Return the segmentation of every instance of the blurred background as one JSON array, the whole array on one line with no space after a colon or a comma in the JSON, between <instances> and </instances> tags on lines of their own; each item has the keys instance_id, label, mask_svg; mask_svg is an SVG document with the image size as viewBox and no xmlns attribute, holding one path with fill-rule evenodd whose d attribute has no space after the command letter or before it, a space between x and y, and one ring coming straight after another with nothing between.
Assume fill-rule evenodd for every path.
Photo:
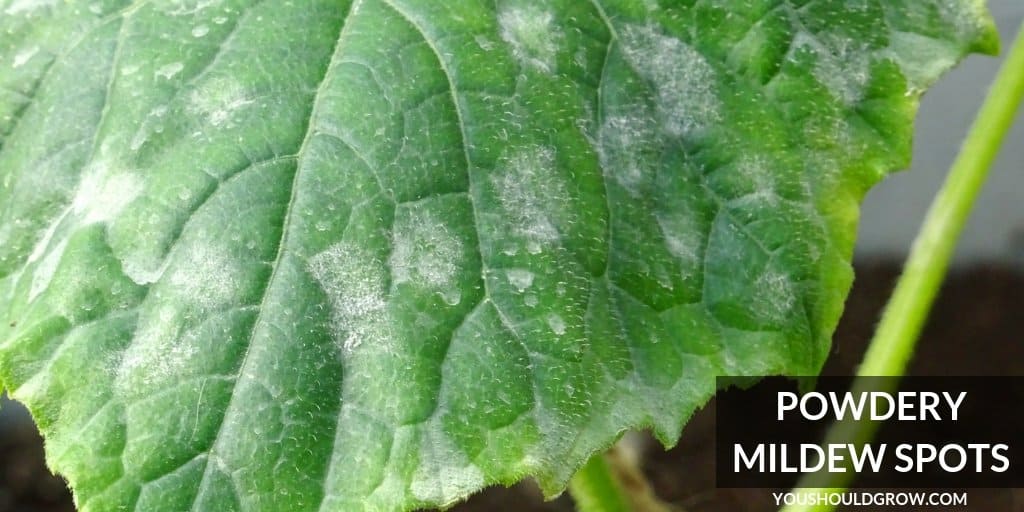
<instances>
[{"instance_id":1,"label":"blurred background","mask_svg":"<svg viewBox=\"0 0 1024 512\"><path fill-rule=\"evenodd\" d=\"M1024 375L1024 313L1021 309L1024 293L1024 113L1019 113L1016 124L1000 155L958 247L953 270L941 294L912 365L910 375ZM917 123L912 170L893 175L870 192L864 205L855 260L856 281L835 338L833 353L824 372L831 374L849 374L860 359L911 242L950 165L1002 59L972 56L930 90L924 99ZM772 511L771 490L733 490L713 488L714 401L689 422L677 447L667 452L644 435L632 436L629 444L641 455L642 469L658 496L682 512ZM23 407L0 396L0 512L70 512L74 510L63 481L49 473L43 459L42 440ZM545 504L533 486L527 483L509 489L493 488L452 509L460 512L516 510L569 511L574 509L568 495ZM970 491L968 511L1024 512L1024 491L980 489ZM1024 18L1024 0L989 0L1007 48Z\"/></svg>"}]
</instances>

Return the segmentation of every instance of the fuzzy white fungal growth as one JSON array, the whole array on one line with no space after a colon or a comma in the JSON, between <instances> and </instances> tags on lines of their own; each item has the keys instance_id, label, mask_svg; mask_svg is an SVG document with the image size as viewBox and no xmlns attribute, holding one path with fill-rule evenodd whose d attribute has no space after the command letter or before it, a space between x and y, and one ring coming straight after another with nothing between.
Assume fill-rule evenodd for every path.
<instances>
[{"instance_id":1,"label":"fuzzy white fungal growth","mask_svg":"<svg viewBox=\"0 0 1024 512\"><path fill-rule=\"evenodd\" d=\"M343 350L353 350L368 339L381 342L382 330L386 325L385 312L387 292L386 287L386 269L367 249L342 240L309 259L308 270L320 285L327 297L331 309L336 338L340 340Z\"/></svg>"},{"instance_id":2,"label":"fuzzy white fungal growth","mask_svg":"<svg viewBox=\"0 0 1024 512\"><path fill-rule=\"evenodd\" d=\"M20 67L27 63L27 62L40 51L38 45L20 50L14 57L11 67L15 69Z\"/></svg>"},{"instance_id":3,"label":"fuzzy white fungal growth","mask_svg":"<svg viewBox=\"0 0 1024 512\"><path fill-rule=\"evenodd\" d=\"M49 286L58 265L64 253L68 239L65 238L46 254L39 262L33 272L32 284L29 293L29 302L33 301Z\"/></svg>"},{"instance_id":4,"label":"fuzzy white fungal growth","mask_svg":"<svg viewBox=\"0 0 1024 512\"><path fill-rule=\"evenodd\" d=\"M680 212L662 213L657 214L656 219L668 250L677 260L684 269L694 269L700 267L702 250L704 243L703 230L692 212L681 211ZM684 275L680 277L685 279L692 276Z\"/></svg>"},{"instance_id":5,"label":"fuzzy white fungal growth","mask_svg":"<svg viewBox=\"0 0 1024 512\"><path fill-rule=\"evenodd\" d=\"M150 255L140 251L136 253L129 253L124 256L122 260L122 271L135 283L141 285L148 285L156 282L162 277L170 262L169 258L160 261Z\"/></svg>"},{"instance_id":6,"label":"fuzzy white fungal growth","mask_svg":"<svg viewBox=\"0 0 1024 512\"><path fill-rule=\"evenodd\" d=\"M238 81L228 78L218 78L209 81L194 91L190 98L190 109L206 117L209 123L215 126L221 126L240 110L244 107L254 103L248 92Z\"/></svg>"},{"instance_id":7,"label":"fuzzy white fungal growth","mask_svg":"<svg viewBox=\"0 0 1024 512\"><path fill-rule=\"evenodd\" d=\"M509 269L506 271L508 282L521 293L523 292L533 284L534 278L534 274L528 270L522 269Z\"/></svg>"},{"instance_id":8,"label":"fuzzy white fungal growth","mask_svg":"<svg viewBox=\"0 0 1024 512\"><path fill-rule=\"evenodd\" d=\"M665 131L674 136L685 136L720 120L721 103L716 93L716 72L707 60L694 48L675 38L660 34L648 26L627 26L622 32L622 46L625 57L638 74L650 82L656 92L657 110Z\"/></svg>"},{"instance_id":9,"label":"fuzzy white fungal growth","mask_svg":"<svg viewBox=\"0 0 1024 512\"><path fill-rule=\"evenodd\" d=\"M57 0L14 0L4 11L5 14L12 15L21 14L31 12L41 8L53 7L57 5Z\"/></svg>"},{"instance_id":10,"label":"fuzzy white fungal growth","mask_svg":"<svg viewBox=\"0 0 1024 512\"><path fill-rule=\"evenodd\" d=\"M556 226L555 221L560 210L567 207L568 197L565 183L559 178L555 164L555 152L550 148L544 147L527 148L512 155L504 169L495 179L495 184L501 205L507 213L514 231L525 243L527 251L533 254L540 253L545 246L561 242L561 236Z\"/></svg>"},{"instance_id":11,"label":"fuzzy white fungal growth","mask_svg":"<svg viewBox=\"0 0 1024 512\"><path fill-rule=\"evenodd\" d=\"M866 45L862 42L846 38L811 35L805 32L800 32L795 35L792 47L793 51L809 51L817 58L813 72L816 80L827 88L832 95L847 105L854 105L863 98L864 90L870 77L870 60Z\"/></svg>"},{"instance_id":12,"label":"fuzzy white fungal growth","mask_svg":"<svg viewBox=\"0 0 1024 512\"><path fill-rule=\"evenodd\" d=\"M165 79L171 79L179 73L184 69L184 64L181 62L175 62L163 66L159 68L155 71L155 75L162 77Z\"/></svg>"},{"instance_id":13,"label":"fuzzy white fungal growth","mask_svg":"<svg viewBox=\"0 0 1024 512\"><path fill-rule=\"evenodd\" d=\"M157 310L146 313L140 319L139 328L124 355L116 372L116 388L123 396L130 396L138 390L171 380L184 368L189 364L189 359L197 355L198 351L191 338L181 336L181 329L184 319L183 311L173 305L166 305Z\"/></svg>"},{"instance_id":14,"label":"fuzzy white fungal growth","mask_svg":"<svg viewBox=\"0 0 1024 512\"><path fill-rule=\"evenodd\" d=\"M141 193L143 186L141 180L132 173L116 170L113 165L106 162L98 162L93 164L84 172L82 180L72 201L72 211L81 217L82 224L91 224L101 222L108 222L114 218Z\"/></svg>"},{"instance_id":15,"label":"fuzzy white fungal growth","mask_svg":"<svg viewBox=\"0 0 1024 512\"><path fill-rule=\"evenodd\" d=\"M654 174L649 156L644 154L644 148L657 138L657 130L643 107L638 106L634 114L607 116L600 129L599 157L602 167L609 175L632 195L639 196L643 194L642 185L652 178Z\"/></svg>"},{"instance_id":16,"label":"fuzzy white fungal growth","mask_svg":"<svg viewBox=\"0 0 1024 512\"><path fill-rule=\"evenodd\" d=\"M908 82L909 94L921 93L933 81L944 72L955 65L959 56L959 49L951 43L923 35L906 32L893 32L889 38L889 47L887 53L890 58L899 65Z\"/></svg>"},{"instance_id":17,"label":"fuzzy white fungal growth","mask_svg":"<svg viewBox=\"0 0 1024 512\"><path fill-rule=\"evenodd\" d=\"M566 334L567 326L564 320L560 315L552 313L547 316L547 321L548 325L555 334L560 336Z\"/></svg>"},{"instance_id":18,"label":"fuzzy white fungal growth","mask_svg":"<svg viewBox=\"0 0 1024 512\"><path fill-rule=\"evenodd\" d=\"M455 236L441 218L420 204L417 208L401 207L396 211L394 227L394 247L389 261L394 284L408 283L433 289L450 305L458 304L461 298L457 274L465 259L463 243Z\"/></svg>"},{"instance_id":19,"label":"fuzzy white fungal growth","mask_svg":"<svg viewBox=\"0 0 1024 512\"><path fill-rule=\"evenodd\" d=\"M501 38L511 46L513 56L523 65L549 73L556 71L558 50L562 37L556 26L553 13L542 9L535 5L523 6L515 6L501 9L498 15Z\"/></svg>"},{"instance_id":20,"label":"fuzzy white fungal growth","mask_svg":"<svg viewBox=\"0 0 1024 512\"><path fill-rule=\"evenodd\" d=\"M209 311L233 304L237 301L242 285L244 268L238 263L238 257L213 242L203 241L184 246L184 254L179 254L177 263L168 276L168 282L178 294L204 310Z\"/></svg>"},{"instance_id":21,"label":"fuzzy white fungal growth","mask_svg":"<svg viewBox=\"0 0 1024 512\"><path fill-rule=\"evenodd\" d=\"M773 323L783 323L791 313L796 304L796 287L790 277L776 270L767 269L756 278L754 305L751 310L759 312L762 317Z\"/></svg>"},{"instance_id":22,"label":"fuzzy white fungal growth","mask_svg":"<svg viewBox=\"0 0 1024 512\"><path fill-rule=\"evenodd\" d=\"M436 422L423 430L422 444L420 464L412 475L410 490L416 498L424 502L439 503L449 503L479 489L484 484L484 476L482 471L468 459L464 452L444 433L445 429Z\"/></svg>"}]
</instances>

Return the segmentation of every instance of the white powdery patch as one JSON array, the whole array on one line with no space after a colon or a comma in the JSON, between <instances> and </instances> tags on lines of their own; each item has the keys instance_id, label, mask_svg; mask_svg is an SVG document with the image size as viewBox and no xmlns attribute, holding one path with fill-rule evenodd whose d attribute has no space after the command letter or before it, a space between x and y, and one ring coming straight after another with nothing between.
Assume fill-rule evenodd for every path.
<instances>
[{"instance_id":1,"label":"white powdery patch","mask_svg":"<svg viewBox=\"0 0 1024 512\"><path fill-rule=\"evenodd\" d=\"M950 69L956 64L959 52L956 46L948 42L917 34L906 32L893 32L889 38L889 47L886 51L886 55L892 59L901 69L908 82L908 94L919 94L944 72Z\"/></svg>"},{"instance_id":2,"label":"white powdery patch","mask_svg":"<svg viewBox=\"0 0 1024 512\"><path fill-rule=\"evenodd\" d=\"M15 0L5 9L4 14L13 15L32 12L38 9L57 6L57 0Z\"/></svg>"},{"instance_id":3,"label":"white powdery patch","mask_svg":"<svg viewBox=\"0 0 1024 512\"><path fill-rule=\"evenodd\" d=\"M547 316L547 321L548 325L555 334L559 336L564 335L566 331L567 327L564 319L560 315L552 313Z\"/></svg>"},{"instance_id":4,"label":"white powdery patch","mask_svg":"<svg viewBox=\"0 0 1024 512\"><path fill-rule=\"evenodd\" d=\"M781 324L790 316L796 303L796 288L789 276L772 269L766 269L755 281L755 296L751 310L757 312L764 318L772 323Z\"/></svg>"},{"instance_id":5,"label":"white powdery patch","mask_svg":"<svg viewBox=\"0 0 1024 512\"><path fill-rule=\"evenodd\" d=\"M827 88L831 94L847 105L853 105L862 100L865 88L870 78L870 62L868 50L864 43L847 38L824 35L815 36L804 32L800 32L795 35L791 50L802 50L812 52L817 59L813 73L816 80Z\"/></svg>"},{"instance_id":6,"label":"white powdery patch","mask_svg":"<svg viewBox=\"0 0 1024 512\"><path fill-rule=\"evenodd\" d=\"M702 249L704 242L704 236L702 232L702 227L692 213L687 211L676 211L668 213L660 213L655 216L669 253L676 258L683 269L700 268ZM683 274L682 279L693 277Z\"/></svg>"},{"instance_id":7,"label":"white powdery patch","mask_svg":"<svg viewBox=\"0 0 1024 512\"><path fill-rule=\"evenodd\" d=\"M140 319L140 327L122 358L116 373L115 388L126 397L146 390L139 387L148 387L173 380L187 365L190 359L196 356L198 351L192 340L180 335L184 319L182 311L175 305L168 304Z\"/></svg>"},{"instance_id":8,"label":"white powdery patch","mask_svg":"<svg viewBox=\"0 0 1024 512\"><path fill-rule=\"evenodd\" d=\"M653 178L655 172L651 168L651 158L644 156L643 149L659 136L655 126L646 114L650 113L642 106L637 106L632 114L607 116L600 129L600 142L598 154L602 168L617 182L633 196L643 195L642 185Z\"/></svg>"},{"instance_id":9,"label":"white powdery patch","mask_svg":"<svg viewBox=\"0 0 1024 512\"><path fill-rule=\"evenodd\" d=\"M138 151L146 142L152 132L159 133L163 132L163 119L167 112L167 106L159 106L151 111L147 117L143 120L131 141L129 147L133 151Z\"/></svg>"},{"instance_id":10,"label":"white powdery patch","mask_svg":"<svg viewBox=\"0 0 1024 512\"><path fill-rule=\"evenodd\" d=\"M528 288L532 286L535 276L531 271L523 269L508 269L506 272L508 282L513 286L521 293L523 292Z\"/></svg>"},{"instance_id":11,"label":"white powdery patch","mask_svg":"<svg viewBox=\"0 0 1024 512\"><path fill-rule=\"evenodd\" d=\"M948 23L952 24L955 31L961 40L970 40L976 38L978 34L985 30L985 20L989 19L989 14L986 7L987 2L977 0L961 1L946 0L936 3L939 13Z\"/></svg>"},{"instance_id":12,"label":"white powdery patch","mask_svg":"<svg viewBox=\"0 0 1024 512\"><path fill-rule=\"evenodd\" d=\"M715 70L697 50L675 38L660 34L649 26L627 26L622 32L622 47L624 55L636 72L652 84L656 92L657 109L665 131L674 136L685 136L721 120L721 104L715 89L717 81Z\"/></svg>"},{"instance_id":13,"label":"white powdery patch","mask_svg":"<svg viewBox=\"0 0 1024 512\"><path fill-rule=\"evenodd\" d=\"M191 31L191 35L196 38L201 38L208 34L210 29L207 25L203 24L199 24L194 27Z\"/></svg>"},{"instance_id":14,"label":"white powdery patch","mask_svg":"<svg viewBox=\"0 0 1024 512\"><path fill-rule=\"evenodd\" d=\"M65 251L68 239L66 238L61 241L43 257L33 271L33 276L31 286L29 293L29 302L33 301L49 286L58 265Z\"/></svg>"},{"instance_id":15,"label":"white powdery patch","mask_svg":"<svg viewBox=\"0 0 1024 512\"><path fill-rule=\"evenodd\" d=\"M122 272L138 285L148 285L156 282L162 277L170 263L170 259L166 258L161 261L157 261L145 254L140 253L129 253L123 256L122 261Z\"/></svg>"},{"instance_id":16,"label":"white powdery patch","mask_svg":"<svg viewBox=\"0 0 1024 512\"><path fill-rule=\"evenodd\" d=\"M413 495L419 500L432 503L451 503L479 489L484 484L484 476L480 468L473 464L468 458L445 433L445 429L437 419L424 426L420 452L422 456L419 465L413 474L410 489Z\"/></svg>"},{"instance_id":17,"label":"white powdery patch","mask_svg":"<svg viewBox=\"0 0 1024 512\"><path fill-rule=\"evenodd\" d=\"M527 251L533 254L540 253L545 246L560 243L561 237L553 219L555 213L569 201L565 183L557 175L554 150L548 147L534 147L521 150L508 159L506 165L499 172L494 181L502 207L507 213L515 234L524 239Z\"/></svg>"},{"instance_id":18,"label":"white powdery patch","mask_svg":"<svg viewBox=\"0 0 1024 512\"><path fill-rule=\"evenodd\" d=\"M557 65L556 59L562 36L556 26L553 13L542 9L536 5L503 7L497 15L500 28L500 37L511 46L513 56L524 66L532 67L547 73L555 73Z\"/></svg>"},{"instance_id":19,"label":"white powdery patch","mask_svg":"<svg viewBox=\"0 0 1024 512\"><path fill-rule=\"evenodd\" d=\"M212 241L202 240L185 247L183 253L176 254L176 263L168 276L167 281L177 294L191 303L207 311L214 310L237 303L244 278L244 270L238 262L238 258L227 249Z\"/></svg>"},{"instance_id":20,"label":"white powdery patch","mask_svg":"<svg viewBox=\"0 0 1024 512\"><path fill-rule=\"evenodd\" d=\"M162 66L155 71L155 75L163 78L168 80L171 79L179 73L184 69L184 64L181 62L175 62Z\"/></svg>"},{"instance_id":21,"label":"white powdery patch","mask_svg":"<svg viewBox=\"0 0 1024 512\"><path fill-rule=\"evenodd\" d=\"M474 37L474 40L481 50L488 52L494 49L495 43L486 37L482 35L478 35Z\"/></svg>"},{"instance_id":22,"label":"white powdery patch","mask_svg":"<svg viewBox=\"0 0 1024 512\"><path fill-rule=\"evenodd\" d=\"M229 78L221 77L212 80L192 92L190 99L190 109L204 116L211 125L218 126L222 125L241 109L256 101L250 97L248 91L237 81Z\"/></svg>"},{"instance_id":23,"label":"white powdery patch","mask_svg":"<svg viewBox=\"0 0 1024 512\"><path fill-rule=\"evenodd\" d=\"M71 212L71 206L55 217L47 228L43 233L41 237L34 247L27 260L28 263L36 262L46 254L50 244L58 229Z\"/></svg>"},{"instance_id":24,"label":"white powdery patch","mask_svg":"<svg viewBox=\"0 0 1024 512\"><path fill-rule=\"evenodd\" d=\"M84 173L82 180L72 201L72 211L81 218L81 222L86 225L101 222L108 222L113 219L142 192L143 186L139 177L129 172L118 170L108 163L104 162L93 163Z\"/></svg>"},{"instance_id":25,"label":"white powdery patch","mask_svg":"<svg viewBox=\"0 0 1024 512\"><path fill-rule=\"evenodd\" d=\"M390 339L386 311L386 268L368 250L345 241L334 244L310 259L307 268L322 288L329 302L336 337L344 351L354 350L365 342L383 343Z\"/></svg>"},{"instance_id":26,"label":"white powdery patch","mask_svg":"<svg viewBox=\"0 0 1024 512\"><path fill-rule=\"evenodd\" d=\"M14 57L11 67L15 69L20 67L27 63L27 62L40 51L38 45L20 50Z\"/></svg>"},{"instance_id":27,"label":"white powdery patch","mask_svg":"<svg viewBox=\"0 0 1024 512\"><path fill-rule=\"evenodd\" d=\"M166 13L172 16L189 16L194 15L208 8L223 3L219 0L171 0L173 1L163 3L161 7L166 9Z\"/></svg>"},{"instance_id":28,"label":"white powdery patch","mask_svg":"<svg viewBox=\"0 0 1024 512\"><path fill-rule=\"evenodd\" d=\"M461 291L457 280L459 269L465 264L463 243L451 231L438 215L423 207L409 208L400 207L396 214L394 229L394 244L389 263L394 284L409 283L435 290L448 305L457 305L461 299Z\"/></svg>"},{"instance_id":29,"label":"white powdery patch","mask_svg":"<svg viewBox=\"0 0 1024 512\"><path fill-rule=\"evenodd\" d=\"M121 262L121 271L138 285L147 285L160 281L174 258L168 256L168 248L161 244L159 239L145 241L146 243L125 248L118 248L117 255ZM155 213L136 217L137 226L140 232L161 233L171 232L180 228L174 219Z\"/></svg>"},{"instance_id":30,"label":"white powdery patch","mask_svg":"<svg viewBox=\"0 0 1024 512\"><path fill-rule=\"evenodd\" d=\"M731 168L726 171L752 183L752 190L742 199L763 201L772 205L777 204L779 199L778 192L780 178L774 174L777 170L772 168L772 161L762 155L742 155L735 162L731 164Z\"/></svg>"}]
</instances>

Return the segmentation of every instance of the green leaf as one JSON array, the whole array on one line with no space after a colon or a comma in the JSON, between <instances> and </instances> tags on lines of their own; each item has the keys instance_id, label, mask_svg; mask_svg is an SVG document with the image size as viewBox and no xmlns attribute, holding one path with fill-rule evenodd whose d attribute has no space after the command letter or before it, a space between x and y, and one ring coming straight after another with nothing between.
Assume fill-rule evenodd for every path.
<instances>
[{"instance_id":1,"label":"green leaf","mask_svg":"<svg viewBox=\"0 0 1024 512\"><path fill-rule=\"evenodd\" d=\"M219 0L69 2L14 0L0 3L0 313L0 385L29 406L47 439L48 462L71 481L80 510L380 510L449 504L489 484L535 475L548 494L558 493L578 466L627 428L646 426L672 445L686 419L714 393L714 375L815 374L822 364L851 279L850 260L859 200L873 183L908 161L912 117L923 89L970 51L994 51L997 39L981 3L973 0L755 1L739 3L622 0L480 1L379 0L278 2Z\"/></svg>"}]
</instances>

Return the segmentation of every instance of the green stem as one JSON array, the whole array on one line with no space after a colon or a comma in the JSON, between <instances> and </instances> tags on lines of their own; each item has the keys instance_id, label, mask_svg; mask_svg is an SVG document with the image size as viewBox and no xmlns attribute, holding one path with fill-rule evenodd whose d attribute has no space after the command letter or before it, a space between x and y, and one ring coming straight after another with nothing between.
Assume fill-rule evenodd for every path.
<instances>
[{"instance_id":1,"label":"green stem","mask_svg":"<svg viewBox=\"0 0 1024 512\"><path fill-rule=\"evenodd\" d=\"M944 185L934 200L911 250L908 260L857 374L853 389L867 389L870 376L902 376L914 349L918 337L944 278L957 241L1000 146L1012 124L1016 110L1024 97L1024 24L1015 41L952 167ZM870 440L878 426L875 422L841 422L834 425L826 437L826 442L840 442L862 443ZM811 485L809 480L801 480L794 492L843 492L853 475L848 472L830 475L827 482ZM784 507L781 512L830 512L835 508L825 505Z\"/></svg>"},{"instance_id":2,"label":"green stem","mask_svg":"<svg viewBox=\"0 0 1024 512\"><path fill-rule=\"evenodd\" d=\"M603 453L598 453L591 458L572 478L569 484L569 490L576 503L576 507L579 512L630 512L627 500L611 471Z\"/></svg>"}]
</instances>

